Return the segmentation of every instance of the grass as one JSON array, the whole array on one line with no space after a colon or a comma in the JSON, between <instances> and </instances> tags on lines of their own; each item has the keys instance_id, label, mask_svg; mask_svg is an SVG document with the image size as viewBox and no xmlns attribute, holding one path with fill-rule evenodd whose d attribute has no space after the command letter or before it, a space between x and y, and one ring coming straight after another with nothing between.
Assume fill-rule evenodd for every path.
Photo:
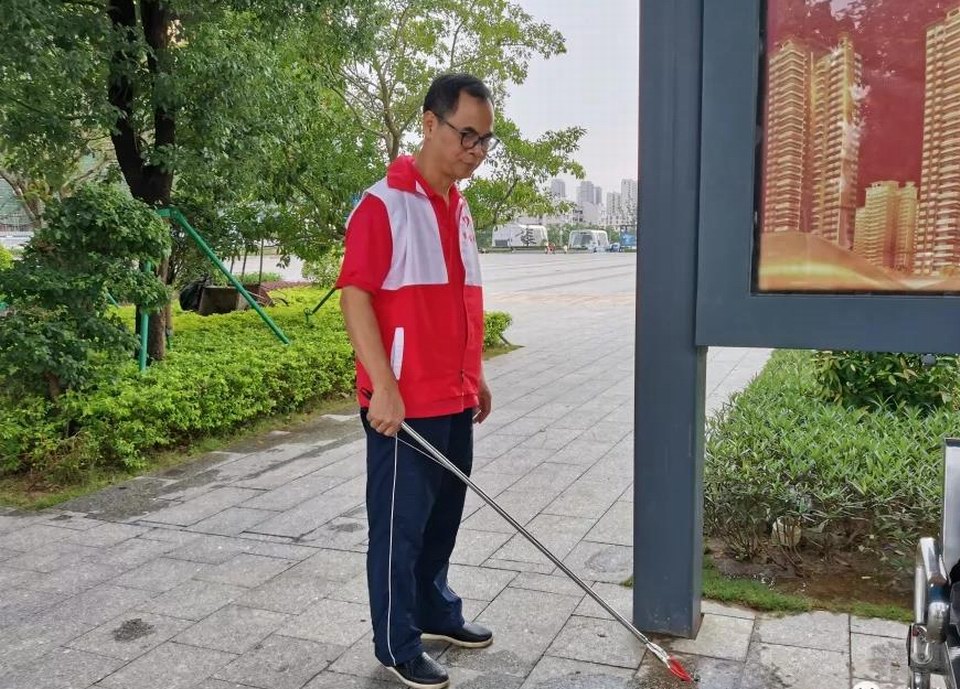
<instances>
[{"instance_id":1,"label":"grass","mask_svg":"<svg viewBox=\"0 0 960 689\"><path fill-rule=\"evenodd\" d=\"M728 577L717 571L712 562L707 558L702 575L703 597L716 602L739 605L758 611L782 614L794 614L816 610L851 614L862 617L877 618L909 623L912 619L912 610L895 605L884 605L847 599L824 600L797 594L781 592L759 581L751 579ZM622 584L632 589L633 581L632 577Z\"/></svg>"}]
</instances>

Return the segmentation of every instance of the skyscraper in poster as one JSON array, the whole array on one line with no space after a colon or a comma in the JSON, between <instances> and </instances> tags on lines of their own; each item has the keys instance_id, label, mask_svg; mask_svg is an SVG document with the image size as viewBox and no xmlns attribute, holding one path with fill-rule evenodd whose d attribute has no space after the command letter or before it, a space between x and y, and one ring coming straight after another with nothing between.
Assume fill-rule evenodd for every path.
<instances>
[{"instance_id":1,"label":"skyscraper in poster","mask_svg":"<svg viewBox=\"0 0 960 689\"><path fill-rule=\"evenodd\" d=\"M848 35L843 35L831 51L820 54L796 39L788 39L780 44L769 60L767 108L765 183L762 226L765 232L795 231L812 233L846 248L852 245L855 225L860 143L860 102L857 96L862 70L861 62Z\"/></svg>"},{"instance_id":2,"label":"skyscraper in poster","mask_svg":"<svg viewBox=\"0 0 960 689\"><path fill-rule=\"evenodd\" d=\"M926 275L939 275L955 270L960 262L960 7L950 11L943 20L929 27L927 33L922 169L915 265L915 272Z\"/></svg>"},{"instance_id":3,"label":"skyscraper in poster","mask_svg":"<svg viewBox=\"0 0 960 689\"><path fill-rule=\"evenodd\" d=\"M897 269L908 273L912 268L910 261L916 224L917 190L915 184L911 182L901 187L898 181L878 181L867 188L865 205L857 210L853 251L877 266Z\"/></svg>"}]
</instances>

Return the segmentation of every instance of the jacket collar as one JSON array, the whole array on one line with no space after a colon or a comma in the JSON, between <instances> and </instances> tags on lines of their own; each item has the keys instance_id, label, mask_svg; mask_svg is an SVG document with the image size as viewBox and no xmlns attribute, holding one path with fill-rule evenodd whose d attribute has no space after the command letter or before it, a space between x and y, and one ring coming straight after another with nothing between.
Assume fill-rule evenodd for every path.
<instances>
[{"instance_id":1,"label":"jacket collar","mask_svg":"<svg viewBox=\"0 0 960 689\"><path fill-rule=\"evenodd\" d=\"M395 159L388 168L386 178L388 187L407 192L419 194L428 198L441 198L439 194L433 190L416 167L414 156L406 155ZM450 189L450 206L454 207L459 202L460 196L459 190L455 184Z\"/></svg>"}]
</instances>

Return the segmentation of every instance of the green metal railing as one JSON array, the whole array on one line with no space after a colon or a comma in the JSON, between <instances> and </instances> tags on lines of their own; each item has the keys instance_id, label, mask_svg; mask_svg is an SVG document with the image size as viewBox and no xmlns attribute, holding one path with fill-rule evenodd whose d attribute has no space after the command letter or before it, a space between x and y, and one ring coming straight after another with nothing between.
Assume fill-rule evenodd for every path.
<instances>
[{"instance_id":1,"label":"green metal railing","mask_svg":"<svg viewBox=\"0 0 960 689\"><path fill-rule=\"evenodd\" d=\"M210 261L218 268L231 284L257 313L281 342L286 345L290 345L290 340L253 297L227 268L195 228L191 226L184 215L176 207L172 207L157 210L158 214L162 217L170 219L177 223L193 240Z\"/></svg>"}]
</instances>

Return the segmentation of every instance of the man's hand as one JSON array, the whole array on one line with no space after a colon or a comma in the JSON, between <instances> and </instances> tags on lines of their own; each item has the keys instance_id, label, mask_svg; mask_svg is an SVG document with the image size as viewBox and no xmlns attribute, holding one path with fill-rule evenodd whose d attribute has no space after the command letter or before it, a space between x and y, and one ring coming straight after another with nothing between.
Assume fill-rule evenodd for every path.
<instances>
[{"instance_id":1,"label":"man's hand","mask_svg":"<svg viewBox=\"0 0 960 689\"><path fill-rule=\"evenodd\" d=\"M376 387L371 398L367 415L367 419L372 428L379 433L386 436L395 436L399 430L405 416L405 407L397 385Z\"/></svg>"},{"instance_id":2,"label":"man's hand","mask_svg":"<svg viewBox=\"0 0 960 689\"><path fill-rule=\"evenodd\" d=\"M478 392L479 405L473 421L478 424L481 423L490 415L492 407L492 393L484 377L480 378Z\"/></svg>"}]
</instances>

